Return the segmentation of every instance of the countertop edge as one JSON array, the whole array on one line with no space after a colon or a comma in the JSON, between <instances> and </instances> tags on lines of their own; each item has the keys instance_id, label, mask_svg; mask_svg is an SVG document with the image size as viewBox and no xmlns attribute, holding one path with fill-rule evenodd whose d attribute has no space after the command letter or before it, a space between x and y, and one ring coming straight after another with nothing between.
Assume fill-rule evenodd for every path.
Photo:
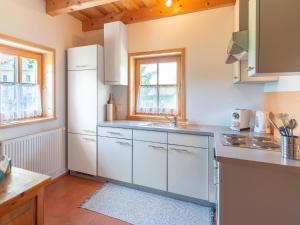
<instances>
[{"instance_id":1,"label":"countertop edge","mask_svg":"<svg viewBox=\"0 0 300 225\"><path fill-rule=\"evenodd\" d=\"M112 122L102 122L97 124L97 126L104 127L109 127L131 129L154 131L162 132L177 133L197 135L201 135L215 138L214 139L214 143L215 155L216 160L221 163L237 163L241 165L250 166L259 166L260 168L273 169L283 171L296 173L300 173L300 161L284 159L281 156L280 152L262 150L246 149L238 148L240 147L225 146L222 144L221 137L222 133L238 133L233 131L228 128L221 126L217 126L199 125L197 130L193 129L175 128L148 127L144 125L140 125L148 122L134 121L114 121ZM241 133L249 134L249 130Z\"/></svg>"}]
</instances>

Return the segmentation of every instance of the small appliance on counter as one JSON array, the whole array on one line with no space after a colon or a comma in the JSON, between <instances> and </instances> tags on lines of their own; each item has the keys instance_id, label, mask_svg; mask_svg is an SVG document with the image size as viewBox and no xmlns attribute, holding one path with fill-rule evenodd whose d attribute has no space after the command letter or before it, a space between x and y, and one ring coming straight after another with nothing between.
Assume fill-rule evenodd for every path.
<instances>
[{"instance_id":1,"label":"small appliance on counter","mask_svg":"<svg viewBox=\"0 0 300 225\"><path fill-rule=\"evenodd\" d=\"M271 133L271 129L269 120L270 116L270 112L262 111L256 111L255 122L254 132L259 133L265 134L269 134Z\"/></svg>"},{"instance_id":2,"label":"small appliance on counter","mask_svg":"<svg viewBox=\"0 0 300 225\"><path fill-rule=\"evenodd\" d=\"M251 110L245 109L236 109L232 111L231 118L231 124L230 128L233 130L238 131L249 129L250 127Z\"/></svg>"},{"instance_id":3,"label":"small appliance on counter","mask_svg":"<svg viewBox=\"0 0 300 225\"><path fill-rule=\"evenodd\" d=\"M115 110L115 106L112 94L110 94L109 97L109 99L106 105L106 120L108 121L112 121L114 120Z\"/></svg>"}]
</instances>

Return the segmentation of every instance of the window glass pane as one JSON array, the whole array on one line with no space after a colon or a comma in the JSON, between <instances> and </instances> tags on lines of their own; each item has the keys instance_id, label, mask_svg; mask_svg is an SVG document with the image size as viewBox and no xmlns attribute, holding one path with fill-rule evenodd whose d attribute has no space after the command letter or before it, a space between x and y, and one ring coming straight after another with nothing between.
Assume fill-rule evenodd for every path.
<instances>
[{"instance_id":1,"label":"window glass pane","mask_svg":"<svg viewBox=\"0 0 300 225\"><path fill-rule=\"evenodd\" d=\"M138 113L157 114L158 112L158 100L157 91L158 93L157 87L152 87L140 86L138 95L137 104L137 111Z\"/></svg>"},{"instance_id":2,"label":"window glass pane","mask_svg":"<svg viewBox=\"0 0 300 225\"><path fill-rule=\"evenodd\" d=\"M159 84L162 85L172 85L177 84L177 63L175 62L169 62L165 63L159 63Z\"/></svg>"},{"instance_id":3,"label":"window glass pane","mask_svg":"<svg viewBox=\"0 0 300 225\"><path fill-rule=\"evenodd\" d=\"M0 82L14 82L16 81L17 69L17 56L10 55L8 54L0 53Z\"/></svg>"},{"instance_id":4,"label":"window glass pane","mask_svg":"<svg viewBox=\"0 0 300 225\"><path fill-rule=\"evenodd\" d=\"M37 69L38 65L37 60L34 59L21 57L22 73L22 83L27 83L36 84L37 82L37 77L38 71Z\"/></svg>"},{"instance_id":5,"label":"window glass pane","mask_svg":"<svg viewBox=\"0 0 300 225\"><path fill-rule=\"evenodd\" d=\"M39 85L19 84L0 84L0 103L1 101L0 108L0 122L8 122L20 119L35 117L38 117L42 115L41 98L41 91Z\"/></svg>"},{"instance_id":6,"label":"window glass pane","mask_svg":"<svg viewBox=\"0 0 300 225\"><path fill-rule=\"evenodd\" d=\"M156 85L157 83L157 64L141 64L140 67L140 85Z\"/></svg>"},{"instance_id":7,"label":"window glass pane","mask_svg":"<svg viewBox=\"0 0 300 225\"><path fill-rule=\"evenodd\" d=\"M178 112L178 95L177 86L168 86L166 87L160 87L159 90L159 113L166 114L177 114Z\"/></svg>"}]
</instances>

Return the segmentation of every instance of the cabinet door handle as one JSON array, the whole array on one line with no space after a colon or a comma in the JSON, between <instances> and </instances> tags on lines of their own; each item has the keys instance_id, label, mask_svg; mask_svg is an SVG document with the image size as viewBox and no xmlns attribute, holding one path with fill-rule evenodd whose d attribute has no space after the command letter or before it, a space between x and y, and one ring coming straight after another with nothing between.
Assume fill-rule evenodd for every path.
<instances>
[{"instance_id":1,"label":"cabinet door handle","mask_svg":"<svg viewBox=\"0 0 300 225\"><path fill-rule=\"evenodd\" d=\"M118 142L115 142L121 145L130 146L131 146L131 144L127 142L116 141Z\"/></svg>"},{"instance_id":2,"label":"cabinet door handle","mask_svg":"<svg viewBox=\"0 0 300 225\"><path fill-rule=\"evenodd\" d=\"M121 136L122 134L119 132L106 132L112 135L117 135Z\"/></svg>"},{"instance_id":3,"label":"cabinet door handle","mask_svg":"<svg viewBox=\"0 0 300 225\"><path fill-rule=\"evenodd\" d=\"M163 150L167 150L165 148L160 146L149 145L147 146L154 149Z\"/></svg>"},{"instance_id":4,"label":"cabinet door handle","mask_svg":"<svg viewBox=\"0 0 300 225\"><path fill-rule=\"evenodd\" d=\"M88 67L88 65L76 65L77 68L81 68Z\"/></svg>"},{"instance_id":5,"label":"cabinet door handle","mask_svg":"<svg viewBox=\"0 0 300 225\"><path fill-rule=\"evenodd\" d=\"M87 138L82 138L85 140L95 142L97 141L95 139Z\"/></svg>"},{"instance_id":6,"label":"cabinet door handle","mask_svg":"<svg viewBox=\"0 0 300 225\"><path fill-rule=\"evenodd\" d=\"M191 152L185 149L175 148L170 148L170 150L175 151L184 152L189 153Z\"/></svg>"},{"instance_id":7,"label":"cabinet door handle","mask_svg":"<svg viewBox=\"0 0 300 225\"><path fill-rule=\"evenodd\" d=\"M90 133L94 133L92 134L97 133L95 131L91 130L82 130L85 132Z\"/></svg>"}]
</instances>

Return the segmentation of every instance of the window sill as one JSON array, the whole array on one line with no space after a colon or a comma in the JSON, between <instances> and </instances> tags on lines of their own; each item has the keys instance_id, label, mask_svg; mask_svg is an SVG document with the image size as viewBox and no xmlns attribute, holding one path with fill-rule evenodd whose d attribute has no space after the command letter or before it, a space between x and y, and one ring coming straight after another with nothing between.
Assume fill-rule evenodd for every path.
<instances>
[{"instance_id":1,"label":"window sill","mask_svg":"<svg viewBox=\"0 0 300 225\"><path fill-rule=\"evenodd\" d=\"M20 126L36 123L49 121L54 120L57 118L55 117L39 117L37 118L33 118L20 120L8 122L6 123L0 123L0 129L9 128Z\"/></svg>"}]
</instances>

